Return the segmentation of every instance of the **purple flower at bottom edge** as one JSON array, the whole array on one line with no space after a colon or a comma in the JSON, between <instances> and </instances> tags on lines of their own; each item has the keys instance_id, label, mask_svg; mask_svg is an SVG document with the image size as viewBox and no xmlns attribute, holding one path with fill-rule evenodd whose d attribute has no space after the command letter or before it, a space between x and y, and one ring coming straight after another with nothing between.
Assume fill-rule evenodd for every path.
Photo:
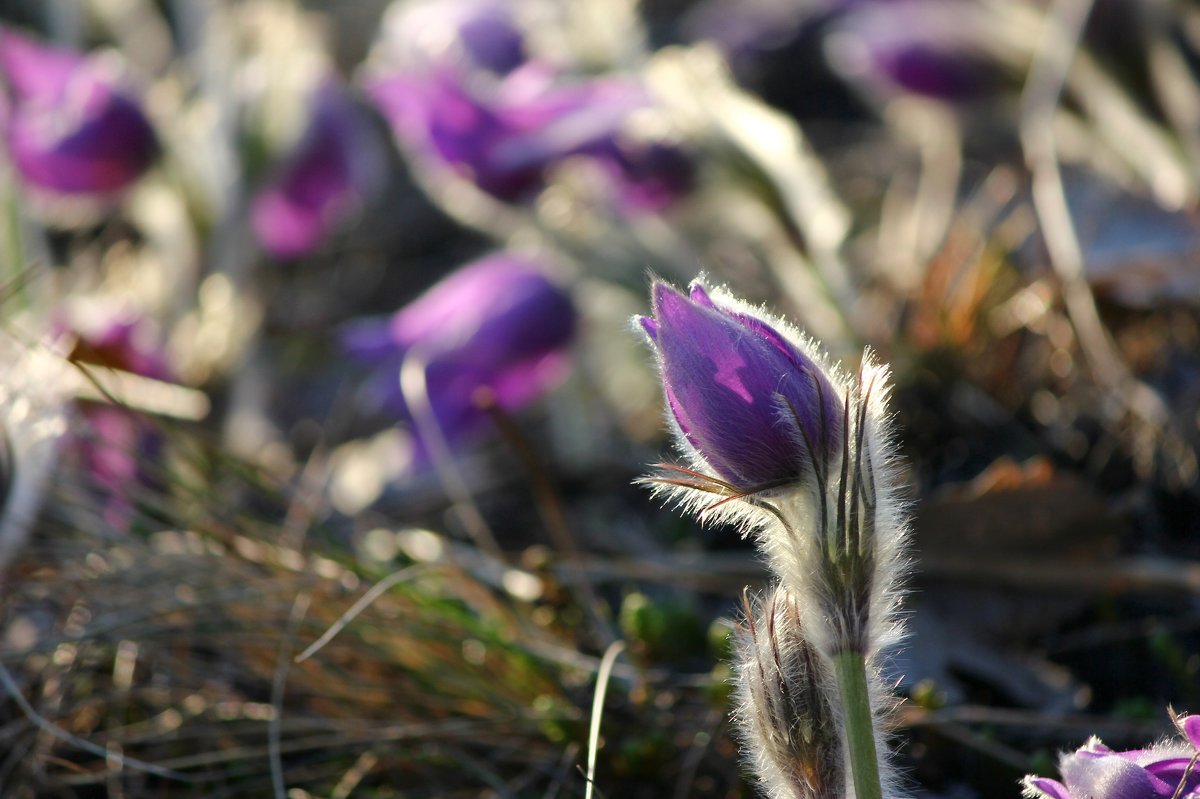
<instances>
[{"instance_id":1,"label":"purple flower at bottom edge","mask_svg":"<svg viewBox=\"0 0 1200 799\"><path fill-rule=\"evenodd\" d=\"M446 440L454 444L474 436L489 422L485 411L478 406L477 391L488 389L499 407L512 411L529 404L561 379L568 364L567 347L577 327L577 313L567 293L530 262L505 252L477 260L446 277L388 319L355 323L344 332L341 346L352 356L375 367L367 388L369 401L375 408L397 414L410 425L416 438L418 462L427 462L429 456L399 383L399 371L407 356L418 357L426 364L426 388L432 411Z\"/></svg>"},{"instance_id":2,"label":"purple flower at bottom edge","mask_svg":"<svg viewBox=\"0 0 1200 799\"><path fill-rule=\"evenodd\" d=\"M0 77L8 94L8 106L3 121L5 145L15 169L24 182L36 188L63 194L113 194L129 186L148 168L159 152L158 139L137 102L106 78L96 63L77 53L44 45L7 29L0 29Z\"/></svg>"},{"instance_id":3,"label":"purple flower at bottom edge","mask_svg":"<svg viewBox=\"0 0 1200 799\"><path fill-rule=\"evenodd\" d=\"M251 225L261 246L274 257L283 259L302 256L317 247L341 221L349 209L376 190L386 163L386 156L362 110L348 97L342 87L331 82L319 86L312 99L308 128L271 180L256 194L251 211Z\"/></svg>"},{"instance_id":4,"label":"purple flower at bottom edge","mask_svg":"<svg viewBox=\"0 0 1200 799\"><path fill-rule=\"evenodd\" d=\"M662 282L652 288L653 317L638 318L658 355L667 403L684 443L723 479L745 492L803 480L809 466L809 445L821 455L840 450L843 400L813 357L778 328L783 324L763 318L719 294L713 298L702 282L695 281L688 297Z\"/></svg>"},{"instance_id":5,"label":"purple flower at bottom edge","mask_svg":"<svg viewBox=\"0 0 1200 799\"><path fill-rule=\"evenodd\" d=\"M1143 749L1116 752L1107 747L1097 738L1093 738L1073 753L1062 754L1058 765L1062 781L1031 776L1024 779L1025 795L1034 799L1171 799L1178 793L1180 799L1194 799L1200 795L1200 773L1192 762L1200 748L1200 716L1184 716L1176 718L1176 725L1186 738L1188 743L1165 744Z\"/></svg>"}]
</instances>

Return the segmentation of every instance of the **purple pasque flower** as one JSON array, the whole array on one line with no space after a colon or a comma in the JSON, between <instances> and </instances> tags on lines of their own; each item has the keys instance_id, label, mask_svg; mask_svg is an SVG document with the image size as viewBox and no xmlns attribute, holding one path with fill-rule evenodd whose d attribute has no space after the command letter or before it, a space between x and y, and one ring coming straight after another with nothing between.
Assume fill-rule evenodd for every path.
<instances>
[{"instance_id":1,"label":"purple pasque flower","mask_svg":"<svg viewBox=\"0 0 1200 799\"><path fill-rule=\"evenodd\" d=\"M722 292L710 293L702 280L696 280L687 297L665 283L655 282L652 291L653 316L638 318L658 357L668 407L685 449L735 490L745 494L804 481L814 456L825 459L840 451L844 399L830 382L813 347L781 321L771 319Z\"/></svg>"},{"instance_id":2,"label":"purple pasque flower","mask_svg":"<svg viewBox=\"0 0 1200 799\"><path fill-rule=\"evenodd\" d=\"M483 70L499 75L508 74L527 60L525 37L514 16L514 3L498 0L424 0L394 5L385 17L381 44L389 60L409 69L420 69L437 64L454 64L465 70Z\"/></svg>"},{"instance_id":3,"label":"purple pasque flower","mask_svg":"<svg viewBox=\"0 0 1200 799\"><path fill-rule=\"evenodd\" d=\"M441 69L429 74L400 73L375 81L368 90L401 139L419 156L443 165L498 199L509 203L527 200L544 188L550 169L569 158L586 158L597 164L625 205L634 211L664 208L689 189L693 178L692 163L675 143L640 139L628 129L633 114L653 109L655 103L643 87L627 79L595 79L560 84L549 70L531 63L482 91L457 69Z\"/></svg>"},{"instance_id":4,"label":"purple pasque flower","mask_svg":"<svg viewBox=\"0 0 1200 799\"><path fill-rule=\"evenodd\" d=\"M344 349L354 357L374 366L375 374L367 385L368 400L375 408L395 413L410 424L416 434L418 462L428 460L428 452L420 438L409 401L400 388L399 375L406 358L415 357L425 364L427 400L444 438L452 444L470 438L489 422L478 402L478 390L487 388L498 406L511 412L530 403L563 378L568 362L567 348L577 327L577 314L569 295L532 262L508 253L497 253L459 268L386 320L357 323L346 330L342 340Z\"/></svg>"},{"instance_id":5,"label":"purple pasque flower","mask_svg":"<svg viewBox=\"0 0 1200 799\"><path fill-rule=\"evenodd\" d=\"M29 186L53 193L107 195L122 191L140 177L159 153L158 139L136 100L117 86L99 62L74 52L48 46L5 28L0 28L0 75L8 107L2 117L3 135L8 156L21 180Z\"/></svg>"},{"instance_id":6,"label":"purple pasque flower","mask_svg":"<svg viewBox=\"0 0 1200 799\"><path fill-rule=\"evenodd\" d=\"M1176 726L1187 741L1160 744L1144 749L1117 752L1104 745L1099 739L1094 737L1076 751L1060 756L1059 767L1062 781L1030 776L1023 781L1024 793L1030 799L1174 799L1195 799L1200 796L1200 772L1196 767L1200 752L1200 716L1175 717Z\"/></svg>"},{"instance_id":7,"label":"purple pasque flower","mask_svg":"<svg viewBox=\"0 0 1200 799\"><path fill-rule=\"evenodd\" d=\"M834 68L848 78L887 97L898 92L920 95L947 102L960 103L993 98L1008 85L1018 85L1006 68L998 39L1012 34L995 13L978 5L947 0L895 0L852 4L841 13L826 34L826 51Z\"/></svg>"},{"instance_id":8,"label":"purple pasque flower","mask_svg":"<svg viewBox=\"0 0 1200 799\"><path fill-rule=\"evenodd\" d=\"M135 490L162 488L153 465L162 452L163 440L161 432L140 413L120 405L103 402L79 401L78 410L83 426L74 437L76 455L102 506L103 519L116 530L128 529L134 513ZM162 352L141 319L135 318L113 318L88 325L74 325L77 338L68 359L78 364L104 367L164 381L174 379Z\"/></svg>"},{"instance_id":9,"label":"purple pasque flower","mask_svg":"<svg viewBox=\"0 0 1200 799\"><path fill-rule=\"evenodd\" d=\"M319 86L312 96L308 127L294 148L254 199L251 210L251 225L258 242L272 257L284 259L305 255L321 244L353 208L377 189L386 164L386 155L367 117L340 85L330 81Z\"/></svg>"}]
</instances>

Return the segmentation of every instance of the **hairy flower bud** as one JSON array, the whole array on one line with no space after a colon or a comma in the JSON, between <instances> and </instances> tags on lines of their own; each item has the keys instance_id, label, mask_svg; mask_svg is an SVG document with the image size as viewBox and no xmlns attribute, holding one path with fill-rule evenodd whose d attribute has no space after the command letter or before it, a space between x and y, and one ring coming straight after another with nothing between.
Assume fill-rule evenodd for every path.
<instances>
[{"instance_id":1,"label":"hairy flower bud","mask_svg":"<svg viewBox=\"0 0 1200 799\"><path fill-rule=\"evenodd\" d=\"M825 457L840 449L841 399L804 344L798 346L766 320L720 297L715 302L702 282L694 282L688 298L664 283L657 283L652 290L653 316L639 319L659 357L667 403L683 445L724 480L745 494L805 481L814 456Z\"/></svg>"},{"instance_id":2,"label":"hairy flower bud","mask_svg":"<svg viewBox=\"0 0 1200 799\"><path fill-rule=\"evenodd\" d=\"M697 280L687 297L660 282L653 287L653 316L636 318L657 353L671 425L693 468L665 465L645 482L675 494L698 513L740 523L745 532L753 532L779 584L767 609L748 612L752 629L740 646L744 740L770 796L800 799L854 795L869 799L895 795L878 724L893 703L879 675L876 658L900 631L895 612L905 526L897 498L885 412L887 372L866 353L855 379L830 363L815 344L783 322Z\"/></svg>"},{"instance_id":3,"label":"hairy flower bud","mask_svg":"<svg viewBox=\"0 0 1200 799\"><path fill-rule=\"evenodd\" d=\"M735 718L748 758L763 788L772 799L836 799L844 795L846 772L842 735L832 698L837 695L831 674L804 633L795 598L782 588L775 588L768 599L746 600L745 625L736 632L738 710Z\"/></svg>"},{"instance_id":4,"label":"hairy flower bud","mask_svg":"<svg viewBox=\"0 0 1200 799\"><path fill-rule=\"evenodd\" d=\"M809 635L830 654L848 650L871 654L895 637L894 610L904 526L891 467L890 440L885 414L887 372L866 355L856 379L830 363L816 345L782 320L767 315L720 290L711 292L697 280L686 297L662 282L653 287L653 316L637 318L657 353L670 421L691 468L666 465L646 482L671 491L702 515L736 522L755 532L783 586L807 599L803 604L813 616Z\"/></svg>"}]
</instances>

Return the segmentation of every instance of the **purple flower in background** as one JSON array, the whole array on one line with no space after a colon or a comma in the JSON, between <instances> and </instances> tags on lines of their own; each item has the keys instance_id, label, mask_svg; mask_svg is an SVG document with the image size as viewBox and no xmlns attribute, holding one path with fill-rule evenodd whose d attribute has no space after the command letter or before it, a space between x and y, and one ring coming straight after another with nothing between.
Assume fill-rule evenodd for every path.
<instances>
[{"instance_id":1,"label":"purple flower in background","mask_svg":"<svg viewBox=\"0 0 1200 799\"><path fill-rule=\"evenodd\" d=\"M1003 38L1010 34L992 12L977 5L946 0L898 0L855 4L844 10L826 35L826 50L833 67L848 78L883 93L906 92L951 102L985 99L1003 89L1008 79L998 47L1004 45Z\"/></svg>"},{"instance_id":2,"label":"purple flower in background","mask_svg":"<svg viewBox=\"0 0 1200 799\"><path fill-rule=\"evenodd\" d=\"M1200 795L1200 772L1196 768L1196 760L1200 751L1200 716L1176 717L1176 725L1188 742L1160 744L1146 749L1115 752L1094 737L1078 750L1061 756L1059 765L1062 781L1031 776L1024 779L1025 796L1031 799L1182 799L1194 799Z\"/></svg>"},{"instance_id":3,"label":"purple flower in background","mask_svg":"<svg viewBox=\"0 0 1200 799\"><path fill-rule=\"evenodd\" d=\"M640 140L628 130L632 115L653 108L653 101L641 86L623 79L598 79L566 84L555 83L548 72L532 63L505 78L489 93L475 92L459 72L445 68L430 75L398 74L375 81L369 91L400 137L419 155L440 163L505 203L526 200L544 187L548 171L566 158L589 158L613 185L621 201L632 210L664 208L689 189L692 181L692 163L677 146L665 142Z\"/></svg>"},{"instance_id":4,"label":"purple flower in background","mask_svg":"<svg viewBox=\"0 0 1200 799\"><path fill-rule=\"evenodd\" d=\"M383 45L392 60L409 69L454 63L463 68L483 70L500 75L507 74L525 62L527 58L524 36L513 16L512 4L495 0L427 0L423 2L398 4L384 19Z\"/></svg>"},{"instance_id":5,"label":"purple flower in background","mask_svg":"<svg viewBox=\"0 0 1200 799\"><path fill-rule=\"evenodd\" d=\"M807 343L778 320L765 319L748 306L720 293L713 297L702 282L695 281L688 297L664 283L655 283L652 292L653 316L637 319L658 355L668 407L686 448L732 486L746 492L798 482L807 474L810 453L828 455L841 450L842 395L832 386Z\"/></svg>"},{"instance_id":6,"label":"purple flower in background","mask_svg":"<svg viewBox=\"0 0 1200 799\"><path fill-rule=\"evenodd\" d=\"M356 323L345 332L342 345L352 356L375 366L375 375L366 388L372 405L396 414L413 425L413 414L399 384L400 368L409 355L426 364L426 388L431 409L447 442L463 441L486 425L488 417L477 401L478 389L488 389L499 407L512 411L530 403L561 379L569 362L566 348L574 334L578 317L569 296L530 261L502 252L482 259L455 271L387 320ZM428 453L417 435L417 460L427 461Z\"/></svg>"},{"instance_id":7,"label":"purple flower in background","mask_svg":"<svg viewBox=\"0 0 1200 799\"><path fill-rule=\"evenodd\" d=\"M84 426L75 437L77 454L93 488L101 498L104 520L117 530L128 529L133 513L135 488L156 489L161 486L152 468L161 451L163 442L160 432L138 413L122 406L99 402L80 402L79 410ZM172 376L160 351L147 335L147 328L137 319L115 319L85 331L80 331L70 358L75 363L105 367L159 380L171 380Z\"/></svg>"},{"instance_id":8,"label":"purple flower in background","mask_svg":"<svg viewBox=\"0 0 1200 799\"><path fill-rule=\"evenodd\" d=\"M360 201L377 189L385 166L385 153L363 112L339 85L330 82L322 85L314 93L308 127L293 150L267 184L255 197L251 211L251 224L259 244L272 256L283 259L299 257L315 249Z\"/></svg>"},{"instance_id":9,"label":"purple flower in background","mask_svg":"<svg viewBox=\"0 0 1200 799\"><path fill-rule=\"evenodd\" d=\"M7 94L7 109L0 115L7 154L23 182L33 187L60 194L112 194L129 186L146 170L158 153L158 140L134 97L121 91L105 73L100 64L78 53L50 47L7 29L0 29L0 79Z\"/></svg>"}]
</instances>

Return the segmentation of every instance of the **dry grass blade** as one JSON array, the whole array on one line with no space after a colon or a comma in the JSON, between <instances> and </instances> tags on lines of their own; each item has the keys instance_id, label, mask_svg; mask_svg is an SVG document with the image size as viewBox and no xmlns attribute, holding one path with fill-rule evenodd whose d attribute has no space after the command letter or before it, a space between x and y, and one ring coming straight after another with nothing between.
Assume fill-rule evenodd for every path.
<instances>
[{"instance_id":1,"label":"dry grass blade","mask_svg":"<svg viewBox=\"0 0 1200 799\"><path fill-rule=\"evenodd\" d=\"M609 679L615 659L625 648L624 641L616 641L608 647L603 657L597 679L595 694L592 705L588 744L585 799L592 799L595 788L595 769L599 743L600 729Z\"/></svg>"},{"instance_id":2,"label":"dry grass blade","mask_svg":"<svg viewBox=\"0 0 1200 799\"><path fill-rule=\"evenodd\" d=\"M295 658L295 662L300 663L313 656L378 598L396 585L428 569L426 565L415 565L394 572L378 582L358 600L331 626L315 641Z\"/></svg>"},{"instance_id":3,"label":"dry grass blade","mask_svg":"<svg viewBox=\"0 0 1200 799\"><path fill-rule=\"evenodd\" d=\"M0 680L9 696L18 706L26 718L47 734L114 764L119 768L127 768L141 771L178 782L193 782L193 777L176 770L115 753L110 749L74 735L49 721L36 711L29 703L7 668L0 661Z\"/></svg>"}]
</instances>

